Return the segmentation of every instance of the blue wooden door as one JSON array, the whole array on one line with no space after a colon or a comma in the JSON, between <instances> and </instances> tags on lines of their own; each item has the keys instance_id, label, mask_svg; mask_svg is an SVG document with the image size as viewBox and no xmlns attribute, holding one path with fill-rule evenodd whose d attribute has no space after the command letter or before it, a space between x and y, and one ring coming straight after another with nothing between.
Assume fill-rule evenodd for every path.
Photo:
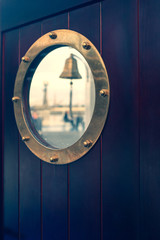
<instances>
[{"instance_id":1,"label":"blue wooden door","mask_svg":"<svg viewBox=\"0 0 160 240\"><path fill-rule=\"evenodd\" d=\"M52 3L47 2L35 1L30 9L30 3L17 3L17 7L6 1L2 1L3 18L2 29L2 95L2 116L1 120L2 130L2 185L2 216L1 235L4 240L18 239L35 240L127 240L160 240L160 210L159 206L160 196L159 186L160 182L160 158L159 103L159 89L160 85L159 54L160 46L159 42L160 4L158 0L152 1L145 0L83 1L56 1ZM44 162L34 156L21 140L16 126L13 109L12 98L15 78L21 58L32 44L42 35L53 30L67 28L74 30L84 35L93 42L103 57L108 73L110 82L111 96L108 118L101 136L93 148L81 159L71 164L62 166L55 166Z\"/></svg>"}]
</instances>

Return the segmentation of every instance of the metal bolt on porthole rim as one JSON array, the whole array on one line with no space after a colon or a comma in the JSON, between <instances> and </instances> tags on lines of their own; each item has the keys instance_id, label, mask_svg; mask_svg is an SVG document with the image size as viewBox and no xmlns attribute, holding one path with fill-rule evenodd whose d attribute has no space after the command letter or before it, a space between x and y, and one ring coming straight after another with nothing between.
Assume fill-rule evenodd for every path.
<instances>
[{"instance_id":1,"label":"metal bolt on porthole rim","mask_svg":"<svg viewBox=\"0 0 160 240\"><path fill-rule=\"evenodd\" d=\"M26 56L23 56L22 59L23 62L29 62L30 60L30 58Z\"/></svg>"},{"instance_id":2,"label":"metal bolt on porthole rim","mask_svg":"<svg viewBox=\"0 0 160 240\"><path fill-rule=\"evenodd\" d=\"M28 136L24 136L26 137L22 137L22 141L25 141L23 142L28 141L30 140L30 137Z\"/></svg>"},{"instance_id":3,"label":"metal bolt on porthole rim","mask_svg":"<svg viewBox=\"0 0 160 240\"><path fill-rule=\"evenodd\" d=\"M57 162L59 158L57 154L57 157L56 155L52 157L50 157L50 162Z\"/></svg>"},{"instance_id":4,"label":"metal bolt on porthole rim","mask_svg":"<svg viewBox=\"0 0 160 240\"><path fill-rule=\"evenodd\" d=\"M83 42L82 47L83 45L83 48L87 50L91 49L91 45L87 42Z\"/></svg>"},{"instance_id":5,"label":"metal bolt on porthole rim","mask_svg":"<svg viewBox=\"0 0 160 240\"><path fill-rule=\"evenodd\" d=\"M16 96L12 98L13 103L14 102L18 102L16 101L21 100L19 99L21 98Z\"/></svg>"},{"instance_id":6,"label":"metal bolt on porthole rim","mask_svg":"<svg viewBox=\"0 0 160 240\"><path fill-rule=\"evenodd\" d=\"M54 32L50 32L49 36L50 36L51 39L56 39L57 38L57 34Z\"/></svg>"},{"instance_id":7,"label":"metal bolt on porthole rim","mask_svg":"<svg viewBox=\"0 0 160 240\"><path fill-rule=\"evenodd\" d=\"M101 90L100 91L100 95L104 97L109 95L109 90L107 89L103 89Z\"/></svg>"},{"instance_id":8,"label":"metal bolt on porthole rim","mask_svg":"<svg viewBox=\"0 0 160 240\"><path fill-rule=\"evenodd\" d=\"M88 140L87 140L83 143L85 148L86 146L88 148L92 146L93 142L94 141Z\"/></svg>"}]
</instances>

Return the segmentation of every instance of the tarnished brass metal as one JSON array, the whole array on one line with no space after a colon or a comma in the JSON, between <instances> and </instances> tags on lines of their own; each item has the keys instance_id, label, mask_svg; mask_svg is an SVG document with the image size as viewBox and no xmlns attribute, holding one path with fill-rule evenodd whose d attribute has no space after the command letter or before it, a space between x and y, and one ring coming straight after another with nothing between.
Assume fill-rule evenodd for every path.
<instances>
[{"instance_id":1,"label":"tarnished brass metal","mask_svg":"<svg viewBox=\"0 0 160 240\"><path fill-rule=\"evenodd\" d=\"M22 61L25 62L29 62L30 60L30 58L26 56L24 56L23 58L22 56Z\"/></svg>"},{"instance_id":2,"label":"tarnished brass metal","mask_svg":"<svg viewBox=\"0 0 160 240\"><path fill-rule=\"evenodd\" d=\"M13 103L14 102L18 102L16 101L20 100L20 98L16 96L12 98Z\"/></svg>"},{"instance_id":3,"label":"tarnished brass metal","mask_svg":"<svg viewBox=\"0 0 160 240\"><path fill-rule=\"evenodd\" d=\"M100 95L104 97L109 95L109 90L107 89L103 89L100 91Z\"/></svg>"},{"instance_id":4,"label":"tarnished brass metal","mask_svg":"<svg viewBox=\"0 0 160 240\"><path fill-rule=\"evenodd\" d=\"M56 39L57 38L57 34L55 32L51 32L49 35L51 39Z\"/></svg>"},{"instance_id":5,"label":"tarnished brass metal","mask_svg":"<svg viewBox=\"0 0 160 240\"><path fill-rule=\"evenodd\" d=\"M82 78L78 70L77 64L77 60L74 57L72 53L69 58L66 59L64 69L60 76L60 78L69 79L80 79Z\"/></svg>"},{"instance_id":6,"label":"tarnished brass metal","mask_svg":"<svg viewBox=\"0 0 160 240\"><path fill-rule=\"evenodd\" d=\"M14 96L18 96L21 100L18 104L14 104L14 108L15 116L18 128L23 140L30 150L39 158L49 163L56 164L67 164L77 160L87 153L96 142L100 135L106 120L109 104L109 82L107 72L101 56L93 44L84 36L74 31L61 29L52 32L53 39L50 33L45 34L32 45L23 59L23 61L29 61L27 65L21 62L16 78L14 92ZM95 105L93 115L88 127L79 140L71 146L63 149L58 149L46 144L37 132L34 131L31 120L30 110L28 106L29 99L28 98L31 81L26 80L33 77L34 72L33 69L36 69L41 60L52 50L62 46L70 46L80 52L85 59L89 66L93 76L95 88ZM106 95L106 98L101 96Z\"/></svg>"},{"instance_id":7,"label":"tarnished brass metal","mask_svg":"<svg viewBox=\"0 0 160 240\"><path fill-rule=\"evenodd\" d=\"M30 137L28 136L24 136L26 137L22 137L22 141L29 141L30 139Z\"/></svg>"},{"instance_id":8,"label":"tarnished brass metal","mask_svg":"<svg viewBox=\"0 0 160 240\"><path fill-rule=\"evenodd\" d=\"M83 46L84 49L88 50L92 47L91 46L88 42L83 42L82 46Z\"/></svg>"},{"instance_id":9,"label":"tarnished brass metal","mask_svg":"<svg viewBox=\"0 0 160 240\"><path fill-rule=\"evenodd\" d=\"M84 143L84 147L88 147L87 148L91 147L93 142L90 140L86 140Z\"/></svg>"},{"instance_id":10,"label":"tarnished brass metal","mask_svg":"<svg viewBox=\"0 0 160 240\"><path fill-rule=\"evenodd\" d=\"M58 160L58 155L54 155L56 156L50 157L50 162L57 162Z\"/></svg>"}]
</instances>

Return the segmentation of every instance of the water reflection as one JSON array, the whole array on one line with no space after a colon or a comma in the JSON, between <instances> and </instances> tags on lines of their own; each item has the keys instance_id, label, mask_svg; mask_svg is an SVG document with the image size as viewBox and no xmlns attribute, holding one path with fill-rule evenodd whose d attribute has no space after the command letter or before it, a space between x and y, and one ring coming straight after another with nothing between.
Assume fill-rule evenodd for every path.
<instances>
[{"instance_id":1,"label":"water reflection","mask_svg":"<svg viewBox=\"0 0 160 240\"><path fill-rule=\"evenodd\" d=\"M43 139L52 146L59 148L65 148L75 143L83 134L90 122L93 112L95 101L95 88L92 74L88 65L83 56L76 50L70 47L61 47L51 52L41 61L36 70L33 77L30 89L30 94L29 98L32 121L36 129Z\"/></svg>"}]
</instances>

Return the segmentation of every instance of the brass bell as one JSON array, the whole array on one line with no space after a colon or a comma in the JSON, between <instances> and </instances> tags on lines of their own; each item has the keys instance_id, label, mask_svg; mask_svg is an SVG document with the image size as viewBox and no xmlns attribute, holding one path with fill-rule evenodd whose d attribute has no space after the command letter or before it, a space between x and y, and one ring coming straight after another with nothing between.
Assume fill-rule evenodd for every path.
<instances>
[{"instance_id":1,"label":"brass bell","mask_svg":"<svg viewBox=\"0 0 160 240\"><path fill-rule=\"evenodd\" d=\"M60 76L60 78L69 79L70 79L70 99L69 103L70 117L73 118L72 107L72 84L73 84L72 80L75 79L82 79L82 78L78 70L77 61L76 59L75 59L73 54L71 54L69 58L66 59L64 69Z\"/></svg>"},{"instance_id":2,"label":"brass bell","mask_svg":"<svg viewBox=\"0 0 160 240\"><path fill-rule=\"evenodd\" d=\"M61 73L60 78L71 79L80 79L82 78L78 70L77 61L74 57L74 56L72 53L69 58L66 59L63 72Z\"/></svg>"}]
</instances>

